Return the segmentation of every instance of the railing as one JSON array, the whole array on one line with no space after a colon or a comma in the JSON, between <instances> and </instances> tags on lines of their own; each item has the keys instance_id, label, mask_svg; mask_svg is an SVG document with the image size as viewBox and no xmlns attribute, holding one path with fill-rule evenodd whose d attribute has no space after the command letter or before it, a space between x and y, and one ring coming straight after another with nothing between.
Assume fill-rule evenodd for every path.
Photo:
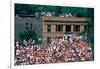
<instances>
[{"instance_id":1,"label":"railing","mask_svg":"<svg viewBox=\"0 0 100 69\"><path fill-rule=\"evenodd\" d=\"M54 21L52 20L61 21L88 21L89 19L90 18L82 17L61 17L49 16L43 16L43 20L45 21L47 20L51 21L49 20Z\"/></svg>"}]
</instances>

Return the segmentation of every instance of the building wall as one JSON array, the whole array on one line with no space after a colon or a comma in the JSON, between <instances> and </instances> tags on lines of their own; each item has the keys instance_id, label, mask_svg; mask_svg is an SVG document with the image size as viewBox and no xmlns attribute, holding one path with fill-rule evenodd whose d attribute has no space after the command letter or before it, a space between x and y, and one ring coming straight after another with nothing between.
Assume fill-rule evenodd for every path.
<instances>
[{"instance_id":1,"label":"building wall","mask_svg":"<svg viewBox=\"0 0 100 69\"><path fill-rule=\"evenodd\" d=\"M37 34L38 38L43 38L43 43L47 43L47 37L61 37L66 33L65 29L66 31L66 25L71 25L71 31L69 32L78 33L73 31L75 30L73 29L74 27L74 25L80 25L80 31L81 33L84 29L84 25L87 25L87 22L85 21L88 21L88 18L84 18L80 17L82 18L76 17L66 17L68 18L60 17L47 17L45 16L41 18L36 19L38 18L30 17L32 18L27 17L23 18L24 17L15 17L15 39L18 40L19 40L19 32L25 30L25 23L32 23L33 24L33 28L36 30L38 35ZM63 31L61 32L56 32L56 25L63 25ZM47 25L51 25L51 32L48 32L47 29ZM43 20L47 20L52 21L53 20L60 21L62 22L46 22ZM79 22L84 21L81 23ZM75 21L76 21L78 22L73 22ZM72 22L70 23L71 20ZM64 20L65 22L63 22ZM67 20L68 22L66 22Z\"/></svg>"},{"instance_id":2,"label":"building wall","mask_svg":"<svg viewBox=\"0 0 100 69\"><path fill-rule=\"evenodd\" d=\"M67 32L65 31L66 29L66 25L70 25L71 27L71 31L69 31L77 34L79 32L75 32L74 31L74 27L75 25L79 25L80 26L80 30L79 33L80 32L84 31L84 26L87 25L88 18L84 18L80 17L82 18L76 17L70 17L66 18L62 17L43 17L43 37L44 43L47 43L47 37L60 37L65 36L63 35ZM61 32L56 32L56 25L63 25L63 31ZM51 32L48 32L47 29L47 25L51 25ZM56 21L60 21L61 22L52 22L54 21L56 20ZM48 21L44 22L46 21L44 20L50 20ZM67 20L69 22L66 22ZM76 21L75 23L73 22ZM53 21L51 22L49 21ZM64 20L65 22L63 22ZM71 20L71 24L70 22ZM81 22L82 20L82 24Z\"/></svg>"},{"instance_id":3,"label":"building wall","mask_svg":"<svg viewBox=\"0 0 100 69\"><path fill-rule=\"evenodd\" d=\"M25 30L25 23L28 23L28 25L32 24L32 28L34 28L37 33L37 37L40 38L42 38L42 18L28 17L16 17L15 15L15 39L19 41L20 41L19 36L19 32Z\"/></svg>"}]
</instances>

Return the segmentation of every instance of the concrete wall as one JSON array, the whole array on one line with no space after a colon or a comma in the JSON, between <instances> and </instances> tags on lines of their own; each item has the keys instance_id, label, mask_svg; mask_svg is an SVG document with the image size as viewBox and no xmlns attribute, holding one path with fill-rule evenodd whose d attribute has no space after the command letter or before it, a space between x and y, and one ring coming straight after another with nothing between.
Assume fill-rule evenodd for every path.
<instances>
[{"instance_id":1,"label":"concrete wall","mask_svg":"<svg viewBox=\"0 0 100 69\"><path fill-rule=\"evenodd\" d=\"M19 32L25 30L25 23L27 23L31 24L32 22L32 28L34 28L37 33L37 37L40 38L42 38L42 28L43 30L42 25L42 18L37 18L33 17L29 18L31 17L15 17L15 39L18 40L19 40Z\"/></svg>"}]
</instances>

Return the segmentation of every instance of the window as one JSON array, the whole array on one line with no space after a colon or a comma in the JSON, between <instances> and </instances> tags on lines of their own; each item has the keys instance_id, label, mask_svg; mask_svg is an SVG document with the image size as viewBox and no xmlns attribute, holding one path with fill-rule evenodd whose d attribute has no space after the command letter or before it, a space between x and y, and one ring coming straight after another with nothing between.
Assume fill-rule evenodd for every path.
<instances>
[{"instance_id":1,"label":"window","mask_svg":"<svg viewBox=\"0 0 100 69\"><path fill-rule=\"evenodd\" d=\"M51 32L51 25L47 25L47 32Z\"/></svg>"},{"instance_id":2,"label":"window","mask_svg":"<svg viewBox=\"0 0 100 69\"><path fill-rule=\"evenodd\" d=\"M25 23L26 26L28 26L28 23Z\"/></svg>"},{"instance_id":3,"label":"window","mask_svg":"<svg viewBox=\"0 0 100 69\"><path fill-rule=\"evenodd\" d=\"M32 29L32 25L33 26L31 22L30 27L30 29Z\"/></svg>"},{"instance_id":4,"label":"window","mask_svg":"<svg viewBox=\"0 0 100 69\"><path fill-rule=\"evenodd\" d=\"M25 29L28 30L28 23L25 23Z\"/></svg>"},{"instance_id":5,"label":"window","mask_svg":"<svg viewBox=\"0 0 100 69\"><path fill-rule=\"evenodd\" d=\"M28 27L24 28L27 30L28 30Z\"/></svg>"},{"instance_id":6,"label":"window","mask_svg":"<svg viewBox=\"0 0 100 69\"><path fill-rule=\"evenodd\" d=\"M56 25L56 32L63 32L63 25Z\"/></svg>"},{"instance_id":7,"label":"window","mask_svg":"<svg viewBox=\"0 0 100 69\"><path fill-rule=\"evenodd\" d=\"M71 25L66 25L66 30L64 31L69 32L71 31Z\"/></svg>"},{"instance_id":8,"label":"window","mask_svg":"<svg viewBox=\"0 0 100 69\"><path fill-rule=\"evenodd\" d=\"M33 27L32 23L25 23L25 29L27 30L32 29L32 25Z\"/></svg>"},{"instance_id":9,"label":"window","mask_svg":"<svg viewBox=\"0 0 100 69\"><path fill-rule=\"evenodd\" d=\"M84 25L84 30L87 30L88 29L87 25Z\"/></svg>"},{"instance_id":10,"label":"window","mask_svg":"<svg viewBox=\"0 0 100 69\"><path fill-rule=\"evenodd\" d=\"M80 32L80 25L75 25L73 29L75 33L76 32Z\"/></svg>"},{"instance_id":11,"label":"window","mask_svg":"<svg viewBox=\"0 0 100 69\"><path fill-rule=\"evenodd\" d=\"M51 37L47 37L47 43L50 43L51 41Z\"/></svg>"}]
</instances>

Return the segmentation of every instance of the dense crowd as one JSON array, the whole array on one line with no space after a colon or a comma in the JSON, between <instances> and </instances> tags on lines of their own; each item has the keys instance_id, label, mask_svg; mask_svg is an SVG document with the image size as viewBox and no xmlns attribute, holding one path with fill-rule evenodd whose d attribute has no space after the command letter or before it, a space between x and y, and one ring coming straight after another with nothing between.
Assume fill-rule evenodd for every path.
<instances>
[{"instance_id":1,"label":"dense crowd","mask_svg":"<svg viewBox=\"0 0 100 69\"><path fill-rule=\"evenodd\" d=\"M46 16L51 17L52 16L56 16L54 12L50 13L52 12L42 12L41 14L42 16ZM73 16L71 13L67 13L65 14L60 14L57 16L62 17L75 17L77 15L74 14Z\"/></svg>"},{"instance_id":2,"label":"dense crowd","mask_svg":"<svg viewBox=\"0 0 100 69\"><path fill-rule=\"evenodd\" d=\"M30 46L26 46L29 44L25 43L27 44L22 46L16 45L15 46L15 65L27 65L36 64L40 64L55 63L69 62L84 61L89 61L93 60L92 57L92 50L90 45L84 38L80 36L81 37L77 36L73 36L69 38L61 37L63 38L53 38L51 39L51 43L41 47L41 45L31 44Z\"/></svg>"}]
</instances>

